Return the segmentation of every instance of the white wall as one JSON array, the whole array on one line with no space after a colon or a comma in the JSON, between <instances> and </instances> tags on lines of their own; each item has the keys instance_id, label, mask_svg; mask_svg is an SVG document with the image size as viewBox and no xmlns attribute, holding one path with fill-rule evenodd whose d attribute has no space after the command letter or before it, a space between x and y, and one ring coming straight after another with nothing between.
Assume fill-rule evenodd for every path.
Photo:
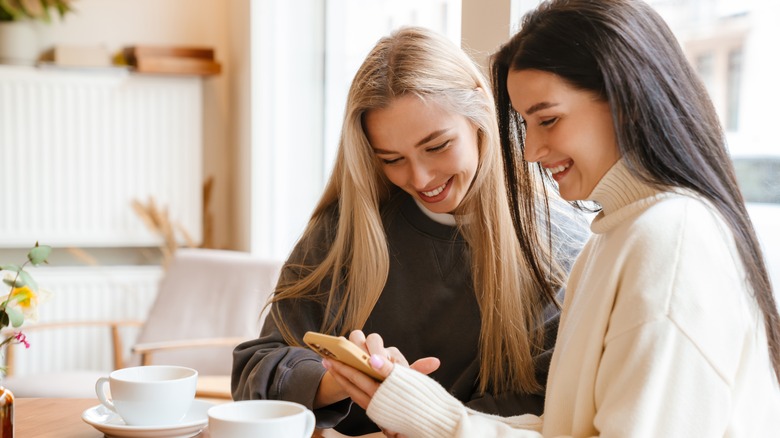
<instances>
[{"instance_id":1,"label":"white wall","mask_svg":"<svg viewBox=\"0 0 780 438\"><path fill-rule=\"evenodd\" d=\"M231 36L241 33L242 26L240 22L233 26L231 11L239 9L241 4L248 4L248 0L78 0L74 1L75 12L49 25L38 25L43 48L54 44L73 45L104 45L112 54L126 45L144 44L209 46L215 48L217 58L222 64L223 74L203 79L204 109L203 115L204 161L203 178L214 175L215 184L211 209L216 218L214 241L216 247L235 247L237 238L232 231L238 228L232 223L238 215L234 214L235 204L234 160L238 153L236 142L241 139L230 131L238 123L232 115L236 113L232 107L235 99L231 94L232 61L241 66L243 53L236 53L236 45L231 45Z\"/></svg>"}]
</instances>

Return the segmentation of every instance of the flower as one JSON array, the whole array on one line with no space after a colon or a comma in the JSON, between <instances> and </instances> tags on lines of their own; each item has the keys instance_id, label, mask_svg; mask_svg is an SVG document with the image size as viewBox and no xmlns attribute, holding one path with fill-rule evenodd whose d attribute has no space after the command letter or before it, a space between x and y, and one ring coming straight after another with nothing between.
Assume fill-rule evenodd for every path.
<instances>
[{"instance_id":1,"label":"flower","mask_svg":"<svg viewBox=\"0 0 780 438\"><path fill-rule=\"evenodd\" d=\"M28 252L26 261L21 266L12 264L0 266L0 270L7 271L3 282L11 288L8 293L0 298L0 344L0 348L10 343L23 344L28 349L30 344L26 336L19 328L27 321L37 321L37 309L41 298L42 292L38 285L29 273L24 268L29 264L36 266L42 263L48 263L47 259L51 251L51 247L45 245L41 246L36 242L35 247Z\"/></svg>"},{"instance_id":2,"label":"flower","mask_svg":"<svg viewBox=\"0 0 780 438\"><path fill-rule=\"evenodd\" d=\"M15 339L17 343L24 344L26 349L30 347L30 343L26 340L26 336L23 332L19 331L20 332L15 332L14 339Z\"/></svg>"},{"instance_id":3,"label":"flower","mask_svg":"<svg viewBox=\"0 0 780 438\"><path fill-rule=\"evenodd\" d=\"M52 18L51 8L55 9L61 18L69 12L73 11L72 4L74 0L0 0L0 21L16 21L28 19L39 20L45 22L51 22Z\"/></svg>"}]
</instances>

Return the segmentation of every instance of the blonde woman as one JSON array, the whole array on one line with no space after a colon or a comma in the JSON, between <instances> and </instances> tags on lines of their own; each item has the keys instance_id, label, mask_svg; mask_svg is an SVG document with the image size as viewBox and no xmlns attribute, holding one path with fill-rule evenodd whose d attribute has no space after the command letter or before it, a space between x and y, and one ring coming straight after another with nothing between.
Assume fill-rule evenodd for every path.
<instances>
[{"instance_id":1,"label":"blonde woman","mask_svg":"<svg viewBox=\"0 0 780 438\"><path fill-rule=\"evenodd\" d=\"M358 329L381 333L388 344L411 360L435 356L411 366L432 376L462 402L479 411L507 415L529 412L541 413L547 369L557 329L559 294L564 281L566 261L574 257L585 234L583 222L554 220L569 228L539 232L535 223L514 223L508 200L493 99L485 78L467 55L444 37L422 29L407 27L379 41L357 72L349 93L336 164L328 184L303 235L284 268L272 303L271 312L259 339L238 346L234 354L233 399L283 399L299 402L314 410L319 427L334 427L343 434L362 434L379 430L356 404L350 411L351 401L314 352L302 347L302 336L308 329L345 336ZM525 191L533 181L523 181L516 187Z\"/></svg>"}]
</instances>

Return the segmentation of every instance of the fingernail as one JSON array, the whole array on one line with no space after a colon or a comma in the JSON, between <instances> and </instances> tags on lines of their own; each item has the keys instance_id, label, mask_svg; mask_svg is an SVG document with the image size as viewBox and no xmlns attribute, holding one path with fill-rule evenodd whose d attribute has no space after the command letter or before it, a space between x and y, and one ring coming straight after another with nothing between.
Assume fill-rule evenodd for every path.
<instances>
[{"instance_id":1,"label":"fingernail","mask_svg":"<svg viewBox=\"0 0 780 438\"><path fill-rule=\"evenodd\" d=\"M384 360L381 356L376 354L372 354L370 357L369 362L372 367L377 370L381 369L382 368L384 364Z\"/></svg>"},{"instance_id":2,"label":"fingernail","mask_svg":"<svg viewBox=\"0 0 780 438\"><path fill-rule=\"evenodd\" d=\"M321 362L324 368L329 370L330 368L331 370L331 365L329 361L327 359L323 359Z\"/></svg>"}]
</instances>

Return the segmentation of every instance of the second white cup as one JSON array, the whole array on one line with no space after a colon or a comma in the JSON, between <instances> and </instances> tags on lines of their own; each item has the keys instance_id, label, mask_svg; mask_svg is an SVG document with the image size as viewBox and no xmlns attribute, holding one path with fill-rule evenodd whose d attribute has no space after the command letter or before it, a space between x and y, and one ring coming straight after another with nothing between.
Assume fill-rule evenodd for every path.
<instances>
[{"instance_id":1,"label":"second white cup","mask_svg":"<svg viewBox=\"0 0 780 438\"><path fill-rule=\"evenodd\" d=\"M211 438L236 438L259 437L290 438L310 438L314 430L315 424L315 418L312 412L304 406L293 402L273 400L249 400L219 404L208 409L209 433Z\"/></svg>"},{"instance_id":2,"label":"second white cup","mask_svg":"<svg viewBox=\"0 0 780 438\"><path fill-rule=\"evenodd\" d=\"M113 371L109 376L99 378L95 385L97 397L102 404L122 417L127 425L136 426L156 426L177 424L183 419L189 410L195 397L198 373L193 369L179 366L154 365L125 368ZM110 388L111 399L106 394L106 385Z\"/></svg>"}]
</instances>

